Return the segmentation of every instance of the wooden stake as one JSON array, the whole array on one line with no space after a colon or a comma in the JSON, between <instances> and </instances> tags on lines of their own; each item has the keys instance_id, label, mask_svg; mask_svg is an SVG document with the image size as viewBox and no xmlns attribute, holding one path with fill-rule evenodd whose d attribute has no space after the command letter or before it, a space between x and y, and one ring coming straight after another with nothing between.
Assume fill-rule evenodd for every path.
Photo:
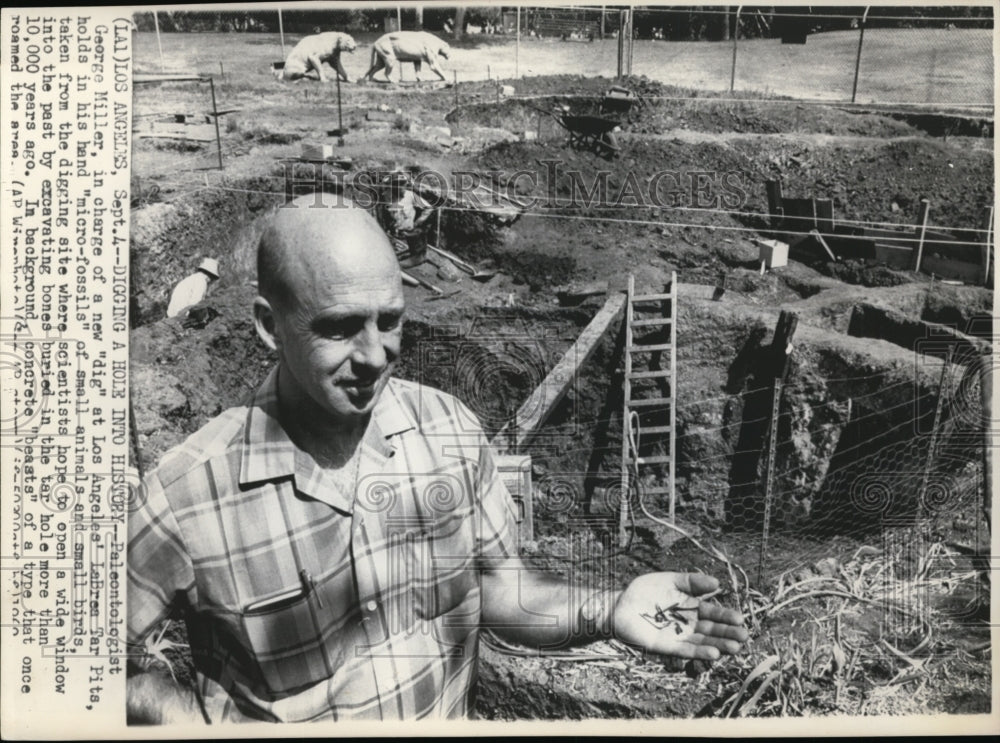
<instances>
[{"instance_id":1,"label":"wooden stake","mask_svg":"<svg viewBox=\"0 0 1000 743\"><path fill-rule=\"evenodd\" d=\"M220 170L224 169L222 160L221 139L219 127L219 117L217 108L215 91L213 78L209 77L211 93L213 114L217 144L218 160Z\"/></svg>"},{"instance_id":2,"label":"wooden stake","mask_svg":"<svg viewBox=\"0 0 1000 743\"><path fill-rule=\"evenodd\" d=\"M915 272L919 272L922 261L922 255L925 238L929 212L929 201L923 198L920 203L920 209L918 233L918 242L911 268Z\"/></svg>"}]
</instances>

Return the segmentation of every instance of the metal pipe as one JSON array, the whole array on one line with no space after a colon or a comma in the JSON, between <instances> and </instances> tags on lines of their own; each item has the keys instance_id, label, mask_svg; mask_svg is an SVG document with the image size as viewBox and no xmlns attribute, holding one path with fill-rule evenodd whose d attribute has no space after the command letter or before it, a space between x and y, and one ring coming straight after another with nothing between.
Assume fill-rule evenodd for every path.
<instances>
[{"instance_id":1,"label":"metal pipe","mask_svg":"<svg viewBox=\"0 0 1000 743\"><path fill-rule=\"evenodd\" d=\"M730 92L734 91L737 60L738 43L740 23L740 17L742 9L742 6L738 6L736 13L736 17L733 34L733 52L731 73Z\"/></svg>"},{"instance_id":2,"label":"metal pipe","mask_svg":"<svg viewBox=\"0 0 1000 743\"><path fill-rule=\"evenodd\" d=\"M283 23L282 12L279 7L277 11L278 16L279 32L282 50L282 58L285 59L286 55L285 46L285 42L283 28Z\"/></svg>"},{"instance_id":3,"label":"metal pipe","mask_svg":"<svg viewBox=\"0 0 1000 743\"><path fill-rule=\"evenodd\" d=\"M862 48L867 16L871 6L867 6L864 11L860 26L859 40L858 44L854 77L852 91L851 103L855 103L859 78L860 65L862 52Z\"/></svg>"},{"instance_id":4,"label":"metal pipe","mask_svg":"<svg viewBox=\"0 0 1000 743\"><path fill-rule=\"evenodd\" d=\"M158 14L155 10L153 13L154 17L154 22L156 33L160 64L160 71L164 72L164 65L163 56L158 19Z\"/></svg>"}]
</instances>

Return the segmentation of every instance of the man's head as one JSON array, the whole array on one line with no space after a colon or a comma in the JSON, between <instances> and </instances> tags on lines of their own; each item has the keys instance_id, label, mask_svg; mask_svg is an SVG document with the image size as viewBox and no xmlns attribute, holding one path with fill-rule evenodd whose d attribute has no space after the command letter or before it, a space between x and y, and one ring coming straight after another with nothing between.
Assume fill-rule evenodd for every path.
<instances>
[{"instance_id":1,"label":"man's head","mask_svg":"<svg viewBox=\"0 0 1000 743\"><path fill-rule=\"evenodd\" d=\"M316 195L301 197L278 211L260 240L258 251L258 285L260 296L254 301L255 321L260 338L279 355L279 392L282 404L297 412L306 411L328 425L351 425L363 421L374 407L399 356L404 303L399 266L391 245L373 217L352 205L323 206Z\"/></svg>"}]
</instances>

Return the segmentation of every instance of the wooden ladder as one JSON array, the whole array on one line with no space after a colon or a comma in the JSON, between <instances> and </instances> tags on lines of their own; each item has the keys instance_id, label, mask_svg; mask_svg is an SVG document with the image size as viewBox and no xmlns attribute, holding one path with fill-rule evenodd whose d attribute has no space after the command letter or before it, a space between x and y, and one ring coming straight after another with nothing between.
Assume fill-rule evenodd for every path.
<instances>
[{"instance_id":1,"label":"wooden ladder","mask_svg":"<svg viewBox=\"0 0 1000 743\"><path fill-rule=\"evenodd\" d=\"M672 272L668 287L661 293L637 294L633 274L628 279L625 325L621 491L619 530L620 545L627 544L630 515L630 490L641 486L630 478L637 472L641 483L643 468L655 465L667 465L667 484L643 489L639 497L665 494L669 496L669 521L675 520L675 464L676 338L677 290L676 273ZM632 451L630 440L631 420L633 411L640 416L637 439L641 442L644 435L668 435L668 454L640 458L637 451ZM632 397L636 391L632 383L638 380L666 380L670 392L665 396L656 392L653 397ZM665 330L652 343L636 343L635 329ZM649 368L653 353L668 361L662 368L654 370ZM654 317L638 317L639 313L648 314L655 311ZM658 304L657 310L649 310L650 301Z\"/></svg>"}]
</instances>

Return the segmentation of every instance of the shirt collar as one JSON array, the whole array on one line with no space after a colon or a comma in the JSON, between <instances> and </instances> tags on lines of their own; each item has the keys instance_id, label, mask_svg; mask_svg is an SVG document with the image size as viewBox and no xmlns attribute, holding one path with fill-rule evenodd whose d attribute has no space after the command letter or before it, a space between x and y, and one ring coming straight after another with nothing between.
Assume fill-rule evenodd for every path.
<instances>
[{"instance_id":1,"label":"shirt collar","mask_svg":"<svg viewBox=\"0 0 1000 743\"><path fill-rule=\"evenodd\" d=\"M284 478L290 476L295 478L296 488L306 494L347 511L351 510L351 503L343 494L330 492L330 488L323 486L323 471L311 456L293 443L279 421L277 386L279 366L275 365L256 392L248 409L241 452L240 486ZM392 456L395 449L394 436L419 427L390 379L376 405L363 441L362 468L368 459L383 460Z\"/></svg>"}]
</instances>

